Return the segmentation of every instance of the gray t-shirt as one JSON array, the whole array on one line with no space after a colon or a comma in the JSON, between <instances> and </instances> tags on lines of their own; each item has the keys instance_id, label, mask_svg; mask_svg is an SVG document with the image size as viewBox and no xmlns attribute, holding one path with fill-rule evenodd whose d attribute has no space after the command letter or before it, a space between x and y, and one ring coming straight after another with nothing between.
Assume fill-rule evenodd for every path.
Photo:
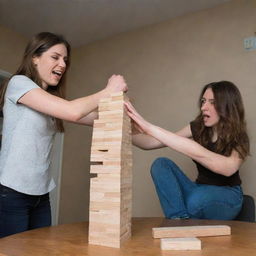
<instances>
[{"instance_id":1,"label":"gray t-shirt","mask_svg":"<svg viewBox=\"0 0 256 256\"><path fill-rule=\"evenodd\" d=\"M26 194L35 195L40 195L50 192L55 186L54 181L49 172L50 158L53 140L56 131L53 118L49 116L34 110L22 104L18 103L19 98L34 88L39 88L39 86L26 76L20 75L16 75L11 78L8 85L5 96L5 103L3 109L4 118L2 136L2 145L0 157L0 183L15 190Z\"/></svg>"}]
</instances>

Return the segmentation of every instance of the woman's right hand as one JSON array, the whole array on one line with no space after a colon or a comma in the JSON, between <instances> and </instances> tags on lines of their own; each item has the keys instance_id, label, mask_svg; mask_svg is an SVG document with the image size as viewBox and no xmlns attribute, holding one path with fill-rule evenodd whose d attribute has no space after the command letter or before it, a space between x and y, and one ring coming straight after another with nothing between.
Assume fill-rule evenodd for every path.
<instances>
[{"instance_id":1,"label":"woman's right hand","mask_svg":"<svg viewBox=\"0 0 256 256\"><path fill-rule=\"evenodd\" d=\"M125 102L125 106L127 110L127 113L131 119L132 119L134 123L133 125L135 126L136 130L140 132L141 133L150 134L150 130L152 126L152 124L145 120L136 110L132 105L130 102Z\"/></svg>"},{"instance_id":2,"label":"woman's right hand","mask_svg":"<svg viewBox=\"0 0 256 256\"><path fill-rule=\"evenodd\" d=\"M120 91L126 92L128 89L128 87L123 76L119 75L112 75L109 79L106 88L105 88L108 93L109 93L122 92Z\"/></svg>"}]
</instances>

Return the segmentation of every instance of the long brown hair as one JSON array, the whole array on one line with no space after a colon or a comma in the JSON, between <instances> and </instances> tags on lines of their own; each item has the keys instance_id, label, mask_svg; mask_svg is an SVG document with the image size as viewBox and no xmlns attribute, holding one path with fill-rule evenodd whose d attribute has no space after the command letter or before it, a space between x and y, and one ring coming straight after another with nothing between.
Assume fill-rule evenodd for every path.
<instances>
[{"instance_id":1,"label":"long brown hair","mask_svg":"<svg viewBox=\"0 0 256 256\"><path fill-rule=\"evenodd\" d=\"M57 86L48 86L47 91L52 94L60 97L65 99L65 86L66 76L67 70L70 64L70 56L71 48L69 44L66 40L62 35L58 35L48 32L42 32L35 35L30 41L25 49L22 60L21 64L18 69L13 76L16 75L24 75L34 81L38 86L42 87L42 83L41 79L33 62L33 57L39 57L50 48L58 44L65 44L67 51L67 62L66 71L63 75ZM2 109L4 102L4 97L8 83L11 78L6 81L1 88L0 95L0 105ZM64 131L63 121L56 118L56 129L60 132Z\"/></svg>"},{"instance_id":2,"label":"long brown hair","mask_svg":"<svg viewBox=\"0 0 256 256\"><path fill-rule=\"evenodd\" d=\"M213 90L215 108L220 118L216 128L217 128L217 132L218 138L216 142L216 152L222 154L226 156L230 156L233 149L237 151L241 159L245 159L249 154L250 148L245 119L245 115L243 103L241 95L239 90L232 82L226 81L222 81L218 82L215 82L205 85L200 95L199 102L199 108L201 109L201 100L205 92L209 88ZM194 121L195 123L196 133L194 139L202 145L206 147L212 139L213 135L213 127L205 127L203 120L202 112L201 111Z\"/></svg>"}]
</instances>

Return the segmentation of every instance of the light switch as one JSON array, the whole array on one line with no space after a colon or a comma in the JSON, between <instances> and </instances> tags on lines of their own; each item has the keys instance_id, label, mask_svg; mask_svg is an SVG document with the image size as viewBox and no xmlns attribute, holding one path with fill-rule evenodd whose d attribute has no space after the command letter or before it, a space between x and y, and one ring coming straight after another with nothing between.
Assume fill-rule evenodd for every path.
<instances>
[{"instance_id":1,"label":"light switch","mask_svg":"<svg viewBox=\"0 0 256 256\"><path fill-rule=\"evenodd\" d=\"M256 37L247 37L249 38L245 38L244 41L244 49L247 50L255 50L256 48Z\"/></svg>"}]
</instances>

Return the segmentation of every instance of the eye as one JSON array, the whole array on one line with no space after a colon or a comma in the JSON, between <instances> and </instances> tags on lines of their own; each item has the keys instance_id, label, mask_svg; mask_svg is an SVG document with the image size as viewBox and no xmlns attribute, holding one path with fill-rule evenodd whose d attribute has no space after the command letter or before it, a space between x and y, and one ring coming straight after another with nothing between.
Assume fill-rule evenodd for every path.
<instances>
[{"instance_id":1,"label":"eye","mask_svg":"<svg viewBox=\"0 0 256 256\"><path fill-rule=\"evenodd\" d=\"M206 101L203 97L200 101L201 105L203 105Z\"/></svg>"},{"instance_id":2,"label":"eye","mask_svg":"<svg viewBox=\"0 0 256 256\"><path fill-rule=\"evenodd\" d=\"M52 56L53 59L58 60L58 56L54 56L56 55Z\"/></svg>"}]
</instances>

